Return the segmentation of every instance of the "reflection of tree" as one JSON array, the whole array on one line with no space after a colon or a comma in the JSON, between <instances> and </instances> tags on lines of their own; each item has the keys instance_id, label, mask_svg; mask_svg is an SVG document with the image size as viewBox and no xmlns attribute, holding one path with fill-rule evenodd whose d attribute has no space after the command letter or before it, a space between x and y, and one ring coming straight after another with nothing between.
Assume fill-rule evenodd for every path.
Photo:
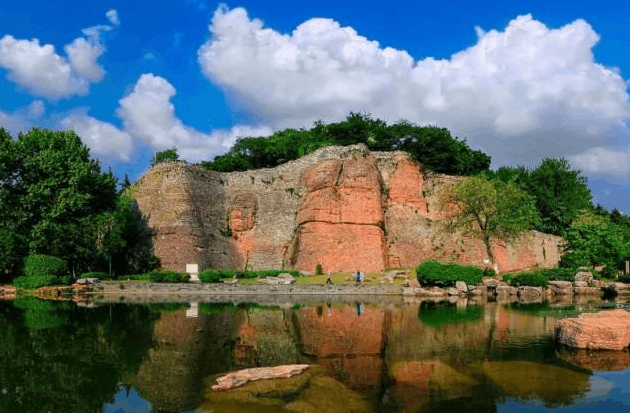
<instances>
[{"instance_id":1,"label":"reflection of tree","mask_svg":"<svg viewBox=\"0 0 630 413\"><path fill-rule=\"evenodd\" d=\"M35 299L20 300L15 307L10 303L0 303L0 354L2 358L0 365L0 412L65 412L100 412L104 403L112 401L122 376L126 374L134 374L149 344L150 326L146 322L148 312L123 306L110 312L107 307L88 310L52 302L43 303Z\"/></svg>"}]
</instances>

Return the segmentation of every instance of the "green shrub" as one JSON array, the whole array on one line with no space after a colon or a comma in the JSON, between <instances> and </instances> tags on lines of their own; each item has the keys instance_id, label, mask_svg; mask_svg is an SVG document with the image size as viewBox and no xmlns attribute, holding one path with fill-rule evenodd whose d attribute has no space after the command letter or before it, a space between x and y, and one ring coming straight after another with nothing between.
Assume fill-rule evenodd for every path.
<instances>
[{"instance_id":1,"label":"green shrub","mask_svg":"<svg viewBox=\"0 0 630 413\"><path fill-rule=\"evenodd\" d=\"M445 264L435 261L425 261L417 267L416 272L418 280L421 285L430 286L449 287L454 286L457 281L462 281L469 285L475 285L482 281L483 273L481 269L471 266L463 266L455 264Z\"/></svg>"},{"instance_id":2,"label":"green shrub","mask_svg":"<svg viewBox=\"0 0 630 413\"><path fill-rule=\"evenodd\" d=\"M323 268L321 264L321 263L317 263L316 268L316 275L323 275Z\"/></svg>"},{"instance_id":3,"label":"green shrub","mask_svg":"<svg viewBox=\"0 0 630 413\"><path fill-rule=\"evenodd\" d=\"M166 282L167 283L171 283L188 282L190 277L188 274L183 274L173 270L167 269L162 269L150 272L148 277L149 281L156 283Z\"/></svg>"},{"instance_id":4,"label":"green shrub","mask_svg":"<svg viewBox=\"0 0 630 413\"><path fill-rule=\"evenodd\" d=\"M39 254L30 254L25 261L25 267L24 271L26 276L55 276L62 275L67 272L67 264L62 258Z\"/></svg>"},{"instance_id":5,"label":"green shrub","mask_svg":"<svg viewBox=\"0 0 630 413\"><path fill-rule=\"evenodd\" d=\"M630 283L630 275L620 275L618 278L618 282L625 283Z\"/></svg>"},{"instance_id":6,"label":"green shrub","mask_svg":"<svg viewBox=\"0 0 630 413\"><path fill-rule=\"evenodd\" d=\"M546 277L548 281L573 281L575 275L579 270L575 268L556 268L554 269L542 270L539 272Z\"/></svg>"},{"instance_id":7,"label":"green shrub","mask_svg":"<svg viewBox=\"0 0 630 413\"><path fill-rule=\"evenodd\" d=\"M206 269L199 273L199 279L201 282L208 283L220 283L222 278L226 278L228 277L223 277L221 270L210 269Z\"/></svg>"},{"instance_id":8,"label":"green shrub","mask_svg":"<svg viewBox=\"0 0 630 413\"><path fill-rule=\"evenodd\" d=\"M105 272L88 272L81 274L79 278L85 279L88 278L93 278L104 279L109 278L109 275Z\"/></svg>"},{"instance_id":9,"label":"green shrub","mask_svg":"<svg viewBox=\"0 0 630 413\"><path fill-rule=\"evenodd\" d=\"M121 275L116 277L117 280L136 280L134 281L143 280L150 280L151 276L151 273L145 273L143 274L133 274Z\"/></svg>"},{"instance_id":10,"label":"green shrub","mask_svg":"<svg viewBox=\"0 0 630 413\"><path fill-rule=\"evenodd\" d=\"M543 271L532 271L530 272L525 272L513 274L505 274L503 277L504 281L513 286L521 286L544 287L547 285L547 278Z\"/></svg>"},{"instance_id":11,"label":"green shrub","mask_svg":"<svg viewBox=\"0 0 630 413\"><path fill-rule=\"evenodd\" d=\"M20 288L31 289L58 284L59 284L59 277L52 275L42 275L40 276L24 276L18 277L13 280L13 286Z\"/></svg>"}]
</instances>

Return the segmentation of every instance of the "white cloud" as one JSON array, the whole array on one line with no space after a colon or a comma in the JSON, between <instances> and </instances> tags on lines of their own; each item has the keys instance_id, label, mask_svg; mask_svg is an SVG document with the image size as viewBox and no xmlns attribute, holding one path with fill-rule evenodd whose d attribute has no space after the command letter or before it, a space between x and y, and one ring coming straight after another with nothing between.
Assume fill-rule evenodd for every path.
<instances>
[{"instance_id":1,"label":"white cloud","mask_svg":"<svg viewBox=\"0 0 630 413\"><path fill-rule=\"evenodd\" d=\"M102 44L89 41L84 38L77 38L71 44L66 45L64 49L68 57L69 62L76 73L91 82L99 82L103 77L105 73L104 69L97 63L97 59L106 51Z\"/></svg>"},{"instance_id":2,"label":"white cloud","mask_svg":"<svg viewBox=\"0 0 630 413\"><path fill-rule=\"evenodd\" d=\"M41 117L45 112L45 105L43 101L41 100L36 100L27 106L27 117L32 119L36 119Z\"/></svg>"},{"instance_id":3,"label":"white cloud","mask_svg":"<svg viewBox=\"0 0 630 413\"><path fill-rule=\"evenodd\" d=\"M496 165L511 162L534 165L544 156L578 156L593 148L606 148L604 132L613 128L623 129L622 140L630 142L630 133L624 123L630 119L630 103L626 83L616 68L607 68L594 61L592 49L600 38L588 23L579 19L558 29L550 29L527 14L513 19L503 31L475 29L478 37L477 43L443 60L432 59L415 60L405 51L381 46L332 20L319 18L306 21L288 35L264 27L260 20L250 19L244 9L221 6L216 10L209 28L213 37L198 50L198 61L205 76L276 127L296 127L311 126L314 120L339 121L351 111L366 111L390 123L403 118L421 125L429 123L447 127L460 136L492 155ZM587 171L603 170L595 163L586 161Z\"/></svg>"},{"instance_id":4,"label":"white cloud","mask_svg":"<svg viewBox=\"0 0 630 413\"><path fill-rule=\"evenodd\" d=\"M217 130L210 133L203 133L185 125L176 115L174 106L170 101L176 92L174 87L163 78L150 74L143 74L134 87L133 91L119 101L120 106L116 114L123 120L126 132L157 150L162 150L176 147L181 157L192 162L210 159L214 156L225 152L235 141L240 136L258 136L271 134L271 129L267 127L238 126L228 130Z\"/></svg>"},{"instance_id":5,"label":"white cloud","mask_svg":"<svg viewBox=\"0 0 630 413\"><path fill-rule=\"evenodd\" d=\"M55 47L49 44L41 45L38 39L26 40L16 39L10 35L5 35L0 41L0 66L8 71L7 77L11 81L29 90L32 95L55 99L87 94L89 90L89 84L99 82L105 74L103 67L96 61L106 50L101 41L101 33L112 29L112 26L99 25L81 30L86 37L79 37L64 47L67 58L58 55L55 51ZM108 19L115 25L119 23L118 17L115 10L110 10L107 14Z\"/></svg>"},{"instance_id":6,"label":"white cloud","mask_svg":"<svg viewBox=\"0 0 630 413\"><path fill-rule=\"evenodd\" d=\"M117 10L113 9L110 9L106 14L106 16L110 22L113 26L117 26L120 25L120 22Z\"/></svg>"},{"instance_id":7,"label":"white cloud","mask_svg":"<svg viewBox=\"0 0 630 413\"><path fill-rule=\"evenodd\" d=\"M580 154L576 155L570 157L571 162L579 168L583 170L588 171L593 174L612 175L619 178L623 178L629 175L630 157L630 150L618 148L594 147L587 150Z\"/></svg>"},{"instance_id":8,"label":"white cloud","mask_svg":"<svg viewBox=\"0 0 630 413\"><path fill-rule=\"evenodd\" d=\"M104 157L115 157L124 161L130 161L134 145L131 137L127 132L123 131L109 123L101 121L89 116L83 111L77 111L63 118L60 123L63 129L72 129L81 138L83 143L91 149L92 154Z\"/></svg>"},{"instance_id":9,"label":"white cloud","mask_svg":"<svg viewBox=\"0 0 630 413\"><path fill-rule=\"evenodd\" d=\"M0 127L5 128L12 136L16 136L21 132L26 133L34 126L34 122L39 120L45 112L45 106L43 101L39 100L35 100L25 107L17 108L11 113L0 111Z\"/></svg>"}]
</instances>

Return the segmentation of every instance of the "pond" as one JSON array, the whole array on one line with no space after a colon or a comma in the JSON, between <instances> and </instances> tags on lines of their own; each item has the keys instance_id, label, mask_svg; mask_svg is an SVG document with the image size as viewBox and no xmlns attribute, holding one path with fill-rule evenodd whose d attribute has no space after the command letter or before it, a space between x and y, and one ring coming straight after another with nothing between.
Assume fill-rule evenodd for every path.
<instances>
[{"instance_id":1,"label":"pond","mask_svg":"<svg viewBox=\"0 0 630 413\"><path fill-rule=\"evenodd\" d=\"M554 342L554 323L559 318L619 305L602 301L559 304L545 303L485 303L478 305L461 302L405 302L401 299L326 301L305 297L296 302L278 305L244 302L151 303L147 304L104 303L89 308L72 302L41 301L35 298L0 301L0 412L104 412L108 413L191 412L571 412L630 411L630 352L583 352L561 347ZM216 392L210 388L222 373L253 367L302 363L314 365L303 375L281 380L252 382L236 390Z\"/></svg>"}]
</instances>

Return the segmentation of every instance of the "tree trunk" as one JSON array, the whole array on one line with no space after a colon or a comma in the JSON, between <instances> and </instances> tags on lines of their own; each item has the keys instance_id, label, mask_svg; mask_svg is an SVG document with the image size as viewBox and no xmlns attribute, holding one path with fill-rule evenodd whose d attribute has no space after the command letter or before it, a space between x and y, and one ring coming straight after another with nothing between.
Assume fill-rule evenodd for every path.
<instances>
[{"instance_id":1,"label":"tree trunk","mask_svg":"<svg viewBox=\"0 0 630 413\"><path fill-rule=\"evenodd\" d=\"M495 265L494 257L492 251L492 247L490 237L485 236L483 241L485 245L487 254L491 264L491 268L494 269L494 263Z\"/></svg>"}]
</instances>

